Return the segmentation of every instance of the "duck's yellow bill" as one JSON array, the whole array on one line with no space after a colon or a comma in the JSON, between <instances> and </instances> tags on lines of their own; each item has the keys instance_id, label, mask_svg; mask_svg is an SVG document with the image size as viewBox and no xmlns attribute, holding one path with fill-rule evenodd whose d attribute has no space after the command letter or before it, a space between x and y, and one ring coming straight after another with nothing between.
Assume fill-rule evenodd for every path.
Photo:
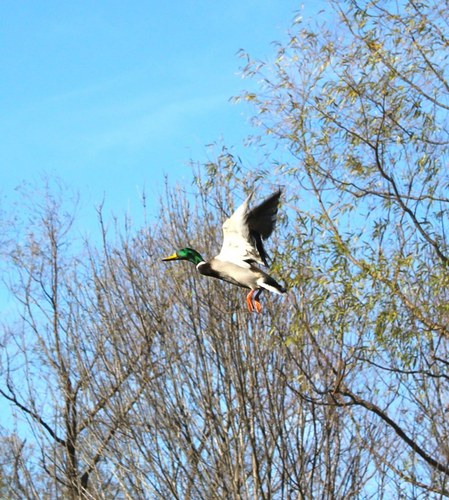
<instances>
[{"instance_id":1,"label":"duck's yellow bill","mask_svg":"<svg viewBox=\"0 0 449 500\"><path fill-rule=\"evenodd\" d=\"M166 261L175 260L179 258L176 252L175 253L169 256L162 259L162 261Z\"/></svg>"}]
</instances>

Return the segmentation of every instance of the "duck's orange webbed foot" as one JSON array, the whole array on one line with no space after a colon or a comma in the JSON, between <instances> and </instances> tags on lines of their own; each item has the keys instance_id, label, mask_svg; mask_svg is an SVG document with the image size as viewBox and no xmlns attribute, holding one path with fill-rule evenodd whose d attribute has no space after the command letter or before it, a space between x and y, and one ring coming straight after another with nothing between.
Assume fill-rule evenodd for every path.
<instances>
[{"instance_id":1,"label":"duck's orange webbed foot","mask_svg":"<svg viewBox=\"0 0 449 500\"><path fill-rule=\"evenodd\" d=\"M253 293L254 295L254 290L251 290L248 294L246 298L247 307L249 312L253 312L254 308L252 301Z\"/></svg>"},{"instance_id":2,"label":"duck's orange webbed foot","mask_svg":"<svg viewBox=\"0 0 449 500\"><path fill-rule=\"evenodd\" d=\"M246 298L246 301L249 312L254 312L260 313L262 309L261 303L258 299L259 293L260 295L260 290L251 290L248 294Z\"/></svg>"}]
</instances>

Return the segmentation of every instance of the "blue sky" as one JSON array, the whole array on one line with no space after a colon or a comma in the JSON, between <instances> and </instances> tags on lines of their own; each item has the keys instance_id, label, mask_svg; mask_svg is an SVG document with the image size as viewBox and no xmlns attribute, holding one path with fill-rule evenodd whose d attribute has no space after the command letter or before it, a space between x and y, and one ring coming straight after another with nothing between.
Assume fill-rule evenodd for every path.
<instances>
[{"instance_id":1,"label":"blue sky","mask_svg":"<svg viewBox=\"0 0 449 500\"><path fill-rule=\"evenodd\" d=\"M190 179L189 159L203 161L207 154L206 145L218 140L238 149L251 131L249 123L250 110L243 105L229 103L229 99L254 83L240 77L238 50L243 49L258 58L269 59L275 52L271 42L286 39L286 32L296 14L303 12L306 17L318 8L315 1L313 11L292 0L229 0L225 2L191 0L163 2L147 1L31 1L3 1L0 6L0 61L2 72L0 83L0 160L2 175L0 194L3 204L7 204L15 187L25 180L33 181L44 172L58 177L81 194L84 203L95 205L104 198L118 215L136 207L135 201L144 187L153 195L162 190L164 172L172 183Z\"/></svg>"}]
</instances>

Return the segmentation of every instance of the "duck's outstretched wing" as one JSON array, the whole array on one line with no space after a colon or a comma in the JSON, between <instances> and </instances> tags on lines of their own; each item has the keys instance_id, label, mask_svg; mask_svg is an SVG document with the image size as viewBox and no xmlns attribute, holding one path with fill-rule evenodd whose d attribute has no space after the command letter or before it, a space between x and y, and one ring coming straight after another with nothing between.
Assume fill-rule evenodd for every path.
<instances>
[{"instance_id":1,"label":"duck's outstretched wing","mask_svg":"<svg viewBox=\"0 0 449 500\"><path fill-rule=\"evenodd\" d=\"M243 203L223 224L223 243L221 251L216 257L219 260L231 262L244 267L250 267L250 263L256 263L268 265L267 260L268 256L263 246L263 240L267 239L272 233L275 226L281 190L278 190L253 209L249 210L249 203L252 197L253 193L250 194Z\"/></svg>"},{"instance_id":2,"label":"duck's outstretched wing","mask_svg":"<svg viewBox=\"0 0 449 500\"><path fill-rule=\"evenodd\" d=\"M250 231L250 235L263 262L268 267L268 256L264 248L262 240L268 239L274 230L277 219L277 217L279 202L282 192L280 189L272 194L261 203L250 211L247 216L247 221Z\"/></svg>"}]
</instances>

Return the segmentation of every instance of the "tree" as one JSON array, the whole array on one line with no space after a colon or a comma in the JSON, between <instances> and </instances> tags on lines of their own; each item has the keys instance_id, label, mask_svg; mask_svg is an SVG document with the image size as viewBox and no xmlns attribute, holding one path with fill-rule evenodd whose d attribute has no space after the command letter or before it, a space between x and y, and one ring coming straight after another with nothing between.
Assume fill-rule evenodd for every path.
<instances>
[{"instance_id":1,"label":"tree","mask_svg":"<svg viewBox=\"0 0 449 500\"><path fill-rule=\"evenodd\" d=\"M365 448L369 449L380 476L391 475L399 493L416 495L431 491L447 496L449 465L447 449L448 345L447 313L448 255L447 236L448 204L446 166L449 140L446 116L448 103L447 10L443 3L409 2L332 2L341 20L336 28L304 26L299 18L286 45L280 46L274 66L248 60L246 74L259 78L266 87L258 94L246 94L246 99L257 105L257 124L290 152L279 163L278 178L292 187L293 216L303 235L292 234L289 248L293 281L299 288L296 305L302 333L289 333L293 343L303 342L304 331L322 362L320 376L304 368L309 385L303 396L344 410L353 421L352 428ZM308 270L298 275L298 261Z\"/></svg>"},{"instance_id":2,"label":"tree","mask_svg":"<svg viewBox=\"0 0 449 500\"><path fill-rule=\"evenodd\" d=\"M286 359L284 340L269 332L287 331L282 303L266 300L266 317L253 317L246 311L240 290L196 276L190 269L163 267L159 259L175 247L192 242L207 255L213 255L221 229L219 224L240 186L231 178L236 165L229 153L221 154L213 182L197 177L200 189L193 201L180 190L168 191L162 204L160 226L136 232L127 227L113 234L107 230L100 211L101 247L82 246L77 250L63 244L79 245L68 237L73 218L63 216L64 211L55 193L49 194L34 223L28 225L28 235L11 254L17 267L15 292L23 307L22 320L6 343L8 351L1 395L27 418L35 443L19 461L13 482L37 496L97 498L126 495L136 498L216 498L227 496L238 498L288 498L300 492L304 497L327 489L329 498L337 490L346 497L359 488L364 476L364 460L356 442L334 441L339 429L344 427L345 416L298 397L293 382L300 378L300 362L315 363L308 349L289 348L296 354ZM354 459L349 465L334 460L333 453L341 454L343 446ZM26 444L19 440L19 445L10 446L10 454L17 454ZM336 464L346 473L342 482Z\"/></svg>"},{"instance_id":3,"label":"tree","mask_svg":"<svg viewBox=\"0 0 449 500\"><path fill-rule=\"evenodd\" d=\"M7 346L4 362L4 380L0 393L27 420L38 450L40 467L51 479L49 486L31 482L37 496L64 497L69 498L111 496L115 492L114 475L107 468L107 448L124 423L128 414L143 390L143 383L158 375L160 355L152 350L155 317L149 303L139 303L139 279L130 279L136 271L125 243L122 254L114 255L106 242L106 228L102 228L104 246L101 260L87 244L78 256L70 247L70 231L73 221L72 212L66 212L62 201L67 194L47 187L42 203L36 202L27 225L27 232L9 253L14 267L12 290L19 304L20 319L8 333ZM28 482L33 478L18 466L17 477L22 473ZM135 381L135 372L142 373L140 386ZM151 252L149 243L144 251Z\"/></svg>"}]
</instances>

